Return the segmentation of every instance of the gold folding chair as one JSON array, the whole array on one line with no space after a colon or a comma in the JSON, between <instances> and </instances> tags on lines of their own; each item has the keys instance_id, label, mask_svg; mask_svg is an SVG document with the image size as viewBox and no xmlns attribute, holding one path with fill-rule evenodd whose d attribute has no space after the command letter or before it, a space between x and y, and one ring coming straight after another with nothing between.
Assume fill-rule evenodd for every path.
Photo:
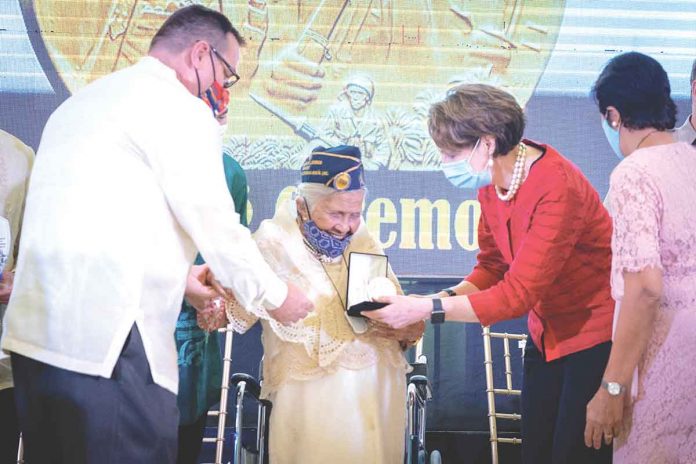
<instances>
[{"instance_id":1,"label":"gold folding chair","mask_svg":"<svg viewBox=\"0 0 696 464\"><path fill-rule=\"evenodd\" d=\"M486 387L492 459L492 464L498 464L498 443L521 444L521 439L517 438L504 438L498 436L497 427L497 420L500 419L521 421L521 415L517 413L501 413L496 411L495 399L496 395L521 395L521 389L513 389L512 380L512 368L510 346L510 340L517 340L519 349L524 353L524 347L528 336L524 334L498 333L490 331L490 327L483 327L484 362L486 381ZM495 388L494 384L491 342L492 338L503 339L504 354L505 374L506 384L505 388Z\"/></svg>"},{"instance_id":2,"label":"gold folding chair","mask_svg":"<svg viewBox=\"0 0 696 464\"><path fill-rule=\"evenodd\" d=\"M230 376L232 357L232 349L233 335L234 331L230 323L228 326L219 330L219 332L225 333L222 380L220 401L218 410L210 410L207 416L218 416L218 422L216 436L213 438L203 437L203 443L216 443L215 464L223 464L223 453L225 442L224 434L227 416L227 408L229 392Z\"/></svg>"}]
</instances>

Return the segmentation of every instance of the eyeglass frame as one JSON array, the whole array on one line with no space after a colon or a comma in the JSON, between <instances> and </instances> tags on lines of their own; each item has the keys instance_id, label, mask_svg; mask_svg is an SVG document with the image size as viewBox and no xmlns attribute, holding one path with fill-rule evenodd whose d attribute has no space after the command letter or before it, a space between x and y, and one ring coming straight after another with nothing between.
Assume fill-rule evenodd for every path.
<instances>
[{"instance_id":1,"label":"eyeglass frame","mask_svg":"<svg viewBox=\"0 0 696 464\"><path fill-rule=\"evenodd\" d=\"M238 82L241 78L234 69L216 49L213 45L210 46L211 54L211 60L213 52L217 58L221 61L231 75L230 77L225 77L223 82L223 86L225 89L229 89ZM213 73L215 68L213 66Z\"/></svg>"}]
</instances>

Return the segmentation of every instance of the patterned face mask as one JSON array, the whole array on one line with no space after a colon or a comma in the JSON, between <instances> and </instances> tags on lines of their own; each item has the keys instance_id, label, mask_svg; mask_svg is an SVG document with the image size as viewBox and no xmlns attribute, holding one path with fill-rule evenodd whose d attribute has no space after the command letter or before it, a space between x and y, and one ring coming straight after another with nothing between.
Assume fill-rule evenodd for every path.
<instances>
[{"instance_id":1,"label":"patterned face mask","mask_svg":"<svg viewBox=\"0 0 696 464\"><path fill-rule=\"evenodd\" d=\"M341 239L337 238L331 234L324 231L319 228L314 221L311 219L302 223L304 237L312 248L319 253L326 256L332 260L342 255L344 251L347 247L353 235L349 235Z\"/></svg>"},{"instance_id":2,"label":"patterned face mask","mask_svg":"<svg viewBox=\"0 0 696 464\"><path fill-rule=\"evenodd\" d=\"M213 114L216 119L223 116L227 113L229 101L230 100L229 91L216 81L215 81L211 87L205 91L202 98L212 110Z\"/></svg>"},{"instance_id":3,"label":"patterned face mask","mask_svg":"<svg viewBox=\"0 0 696 464\"><path fill-rule=\"evenodd\" d=\"M228 89L232 84L228 86L224 86L217 81L215 69L213 62L213 48L210 52L210 57L213 75L213 84L209 88L202 92L199 74L197 68L195 71L198 89L198 97L202 99L211 109L215 118L217 119L227 114L230 97Z\"/></svg>"},{"instance_id":4,"label":"patterned face mask","mask_svg":"<svg viewBox=\"0 0 696 464\"><path fill-rule=\"evenodd\" d=\"M352 234L340 239L331 234L320 229L316 224L309 214L309 207L305 199L307 207L308 220L304 221L298 218L301 222L301 225L304 238L308 244L314 251L331 259L341 256L347 247L352 237Z\"/></svg>"}]
</instances>

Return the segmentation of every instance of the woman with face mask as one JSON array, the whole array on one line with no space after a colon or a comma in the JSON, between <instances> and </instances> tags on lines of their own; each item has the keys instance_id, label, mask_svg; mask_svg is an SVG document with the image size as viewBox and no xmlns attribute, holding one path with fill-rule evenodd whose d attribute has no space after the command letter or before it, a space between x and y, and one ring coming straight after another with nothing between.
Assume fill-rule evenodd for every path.
<instances>
[{"instance_id":1,"label":"woman with face mask","mask_svg":"<svg viewBox=\"0 0 696 464\"><path fill-rule=\"evenodd\" d=\"M304 319L289 326L280 325L261 307L244 309L228 303L228 314L236 330L243 332L259 318L263 326L264 368L262 395L272 400L273 410L270 420L270 459L273 464L310 464L403 463L406 401L406 364L401 348L415 342L423 332L424 324L420 321L400 330L357 323L346 315L347 261L351 252L384 254L378 242L368 231L362 216L366 192L361 155L357 146L316 148L304 164L295 200L280 205L273 218L262 222L254 237L263 255L273 270L304 290L315 306L315 311ZM398 289L399 285L390 268L388 277Z\"/></svg>"},{"instance_id":2,"label":"woman with face mask","mask_svg":"<svg viewBox=\"0 0 696 464\"><path fill-rule=\"evenodd\" d=\"M614 463L677 463L696 462L696 402L693 398L696 371L690 366L693 358L691 350L696 332L696 222L693 203L696 193L696 149L685 142L675 143L671 130L675 124L675 105L670 96L670 85L666 72L655 59L632 51L613 58L602 71L593 90L608 142L622 160L612 173L608 198L614 222L612 245L613 257L611 279L612 293L617 303L614 325L613 344L603 380L610 388L599 388L587 408L586 445L595 447L603 440L614 441Z\"/></svg>"},{"instance_id":3,"label":"woman with face mask","mask_svg":"<svg viewBox=\"0 0 696 464\"><path fill-rule=\"evenodd\" d=\"M441 151L443 172L456 187L477 189L481 210L478 235L480 249L474 269L461 283L430 298L395 296L382 299L389 306L365 315L398 328L419 320L472 322L486 325L527 315L530 339L525 350L522 395L522 461L531 464L560 463L608 463L611 459L611 447L604 446L597 450L584 446L585 410L588 402L599 387L609 353L614 304L609 287L611 221L597 193L580 170L549 145L522 138L525 124L523 112L513 96L494 87L478 84L467 84L452 89L445 99L430 108L429 127L432 138Z\"/></svg>"}]
</instances>

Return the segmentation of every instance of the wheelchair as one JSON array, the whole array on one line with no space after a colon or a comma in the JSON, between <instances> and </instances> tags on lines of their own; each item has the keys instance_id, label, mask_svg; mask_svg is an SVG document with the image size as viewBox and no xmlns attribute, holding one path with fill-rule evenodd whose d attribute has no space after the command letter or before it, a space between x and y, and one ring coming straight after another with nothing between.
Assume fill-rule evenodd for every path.
<instances>
[{"instance_id":1,"label":"wheelchair","mask_svg":"<svg viewBox=\"0 0 696 464\"><path fill-rule=\"evenodd\" d=\"M411 364L412 370L407 377L407 420L406 441L405 464L442 464L442 457L437 449L428 454L425 441L426 427L427 402L432 399L432 394L427 376L427 359L422 352L422 338L415 347L415 362Z\"/></svg>"},{"instance_id":2,"label":"wheelchair","mask_svg":"<svg viewBox=\"0 0 696 464\"><path fill-rule=\"evenodd\" d=\"M268 448L270 431L269 426L272 402L261 398L262 377L258 381L248 374L236 373L230 376L232 331L227 329L221 329L226 331L225 350L223 373L223 385L220 404L220 411L211 411L210 414L219 416L217 439L204 439L204 441L217 442L215 464L223 464L224 430L228 397L231 390L235 390L235 426L233 459L232 464L268 464L269 460ZM432 397L431 391L427 376L427 359L422 353L422 340L415 346L415 362L411 364L413 370L407 375L407 395L406 400L407 426L405 432L405 464L441 464L442 460L439 451L428 452L425 441L427 404ZM257 423L255 447L245 446L242 441L242 422L244 407L244 400L247 396L257 403ZM259 372L264 372L261 365Z\"/></svg>"}]
</instances>

